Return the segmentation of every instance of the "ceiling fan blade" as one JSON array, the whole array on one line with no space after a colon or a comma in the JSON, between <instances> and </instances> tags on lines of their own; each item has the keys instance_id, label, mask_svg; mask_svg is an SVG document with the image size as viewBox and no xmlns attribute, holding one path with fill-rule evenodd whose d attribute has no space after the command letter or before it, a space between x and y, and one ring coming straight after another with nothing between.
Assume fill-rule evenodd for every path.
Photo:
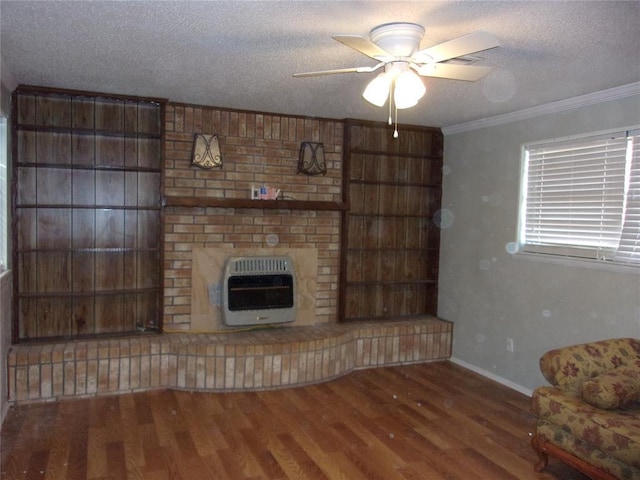
<instances>
[{"instance_id":1,"label":"ceiling fan blade","mask_svg":"<svg viewBox=\"0 0 640 480\"><path fill-rule=\"evenodd\" d=\"M380 60L390 57L389 53L384 50L366 38L354 35L334 35L332 38L357 51L372 58Z\"/></svg>"},{"instance_id":2,"label":"ceiling fan blade","mask_svg":"<svg viewBox=\"0 0 640 480\"><path fill-rule=\"evenodd\" d=\"M297 73L293 74L293 77L305 77L327 75L347 73L369 73L374 71L380 68L386 64L383 62L381 62L376 65L372 67L357 67L338 69L318 71L307 72Z\"/></svg>"},{"instance_id":3,"label":"ceiling fan blade","mask_svg":"<svg viewBox=\"0 0 640 480\"><path fill-rule=\"evenodd\" d=\"M424 56L428 56L432 62L441 62L445 60L475 53L481 51L497 47L500 45L497 39L489 33L484 31L478 31L416 52L412 57L419 59Z\"/></svg>"},{"instance_id":4,"label":"ceiling fan blade","mask_svg":"<svg viewBox=\"0 0 640 480\"><path fill-rule=\"evenodd\" d=\"M422 66L416 68L417 73L422 76L468 81L476 81L482 78L491 71L491 67L472 65L463 65L448 63L438 63L434 64L429 64Z\"/></svg>"}]
</instances>

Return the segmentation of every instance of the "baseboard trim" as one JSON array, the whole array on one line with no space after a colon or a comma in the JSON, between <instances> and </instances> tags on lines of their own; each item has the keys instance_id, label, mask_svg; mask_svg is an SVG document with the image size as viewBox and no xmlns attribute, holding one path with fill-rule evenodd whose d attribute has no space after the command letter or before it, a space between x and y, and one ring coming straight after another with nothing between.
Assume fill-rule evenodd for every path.
<instances>
[{"instance_id":1,"label":"baseboard trim","mask_svg":"<svg viewBox=\"0 0 640 480\"><path fill-rule=\"evenodd\" d=\"M448 360L453 363L467 369L479 374L527 396L531 397L533 393L533 390L524 387L516 383L485 370L458 358L453 356Z\"/></svg>"}]
</instances>

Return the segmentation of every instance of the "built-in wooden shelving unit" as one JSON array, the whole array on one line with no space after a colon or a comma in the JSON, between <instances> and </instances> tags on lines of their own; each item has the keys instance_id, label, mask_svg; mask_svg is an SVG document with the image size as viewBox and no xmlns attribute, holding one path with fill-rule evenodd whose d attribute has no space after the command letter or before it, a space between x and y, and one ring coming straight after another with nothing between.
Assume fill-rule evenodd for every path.
<instances>
[{"instance_id":1,"label":"built-in wooden shelving unit","mask_svg":"<svg viewBox=\"0 0 640 480\"><path fill-rule=\"evenodd\" d=\"M437 296L439 241L439 228L434 221L434 214L440 209L442 172L442 135L439 129L418 127L403 127L398 139L392 138L392 129L384 124L354 120L345 122L343 186L344 202L351 207L343 215L341 240L340 317L345 321L358 321L372 319L396 319L425 314L437 315Z\"/></svg>"},{"instance_id":2,"label":"built-in wooden shelving unit","mask_svg":"<svg viewBox=\"0 0 640 480\"><path fill-rule=\"evenodd\" d=\"M13 183L14 318L13 335L15 341L125 334L152 327L161 329L162 259L161 189L162 173L163 100L21 86L14 92Z\"/></svg>"}]
</instances>

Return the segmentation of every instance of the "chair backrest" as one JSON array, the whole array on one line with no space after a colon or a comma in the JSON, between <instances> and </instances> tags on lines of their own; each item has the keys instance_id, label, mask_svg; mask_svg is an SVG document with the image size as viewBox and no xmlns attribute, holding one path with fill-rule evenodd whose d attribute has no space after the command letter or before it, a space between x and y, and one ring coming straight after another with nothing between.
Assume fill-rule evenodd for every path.
<instances>
[{"instance_id":1,"label":"chair backrest","mask_svg":"<svg viewBox=\"0 0 640 480\"><path fill-rule=\"evenodd\" d=\"M602 373L640 358L640 340L631 338L619 338L564 347L552 350L544 354L540 360L540 368L545 379L555 386L578 394L583 382Z\"/></svg>"}]
</instances>

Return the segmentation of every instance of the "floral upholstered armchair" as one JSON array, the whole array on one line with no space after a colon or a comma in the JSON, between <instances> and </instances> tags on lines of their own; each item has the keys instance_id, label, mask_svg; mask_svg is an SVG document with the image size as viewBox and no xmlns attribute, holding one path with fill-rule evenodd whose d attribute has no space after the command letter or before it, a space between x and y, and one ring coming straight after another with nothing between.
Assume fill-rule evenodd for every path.
<instances>
[{"instance_id":1,"label":"floral upholstered armchair","mask_svg":"<svg viewBox=\"0 0 640 480\"><path fill-rule=\"evenodd\" d=\"M629 479L640 480L640 339L625 338L608 340L556 349L546 353L540 358L540 367L544 376L552 386L539 387L533 392L532 409L539 419L531 443L540 457L535 469L542 472L550 455L574 467L595 479Z\"/></svg>"}]
</instances>

